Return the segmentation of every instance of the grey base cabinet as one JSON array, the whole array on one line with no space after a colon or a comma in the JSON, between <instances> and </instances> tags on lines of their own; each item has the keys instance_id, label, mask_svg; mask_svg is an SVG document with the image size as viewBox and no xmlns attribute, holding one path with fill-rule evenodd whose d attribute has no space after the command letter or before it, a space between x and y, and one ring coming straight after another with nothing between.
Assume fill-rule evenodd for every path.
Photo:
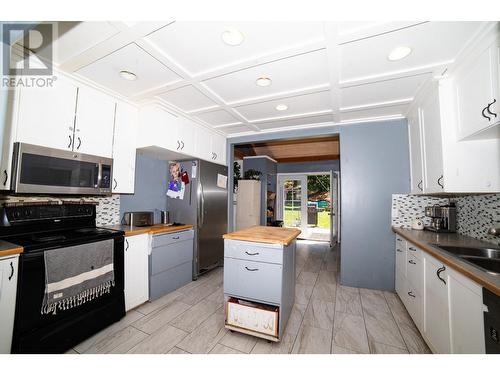
<instances>
[{"instance_id":1,"label":"grey base cabinet","mask_svg":"<svg viewBox=\"0 0 500 375\"><path fill-rule=\"evenodd\" d=\"M173 232L162 234L154 235L152 241L152 249L149 258L149 300L151 301L171 292L188 283L192 280L193 260L193 246L194 230L186 230L188 231Z\"/></svg>"},{"instance_id":2,"label":"grey base cabinet","mask_svg":"<svg viewBox=\"0 0 500 375\"><path fill-rule=\"evenodd\" d=\"M279 341L283 336L295 299L295 260L296 240L292 241L288 246L273 244L251 242L225 239L224 276L224 293L226 313L227 318L227 301L232 298L279 307L278 337L267 336L251 330L242 329L226 324L226 328L275 341Z\"/></svg>"}]
</instances>

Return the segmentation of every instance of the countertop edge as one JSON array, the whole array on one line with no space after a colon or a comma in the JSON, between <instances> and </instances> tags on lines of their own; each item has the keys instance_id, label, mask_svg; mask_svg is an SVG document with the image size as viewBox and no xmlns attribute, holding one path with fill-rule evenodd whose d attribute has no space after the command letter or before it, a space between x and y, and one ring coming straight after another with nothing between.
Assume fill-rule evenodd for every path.
<instances>
[{"instance_id":1,"label":"countertop edge","mask_svg":"<svg viewBox=\"0 0 500 375\"><path fill-rule=\"evenodd\" d=\"M154 234L172 233L180 231L188 230L193 229L193 224L188 224L180 226L163 226L165 227L158 226L136 227L132 227L125 225L117 224L119 225L113 225L103 226L103 228L114 230L121 230L125 232L125 237L127 237L144 234L149 234L156 235Z\"/></svg>"},{"instance_id":2,"label":"countertop edge","mask_svg":"<svg viewBox=\"0 0 500 375\"><path fill-rule=\"evenodd\" d=\"M0 240L0 258L7 256L15 255L23 253L24 250L23 247L9 242L8 241Z\"/></svg>"},{"instance_id":3,"label":"countertop edge","mask_svg":"<svg viewBox=\"0 0 500 375\"><path fill-rule=\"evenodd\" d=\"M444 253L443 251L436 248L431 244L429 242L418 239L412 236L409 228L402 228L392 227L392 231L410 242L420 247L424 251L435 257L440 261L449 266L457 272L469 278L478 284L499 296L500 296L500 285L488 280L486 275L481 275L484 271L474 269L475 267L466 263L453 255Z\"/></svg>"}]
</instances>

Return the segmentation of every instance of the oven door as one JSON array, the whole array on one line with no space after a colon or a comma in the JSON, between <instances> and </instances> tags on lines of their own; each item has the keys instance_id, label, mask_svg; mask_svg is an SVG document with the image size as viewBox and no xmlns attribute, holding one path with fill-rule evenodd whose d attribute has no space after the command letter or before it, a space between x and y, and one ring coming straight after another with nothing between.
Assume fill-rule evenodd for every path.
<instances>
[{"instance_id":1,"label":"oven door","mask_svg":"<svg viewBox=\"0 0 500 375\"><path fill-rule=\"evenodd\" d=\"M19 264L19 270L12 352L17 353L63 353L82 341L111 324L121 319L125 314L124 289L124 236L114 237L114 274L115 283L110 292L78 306L65 310L60 310L55 314L42 314L41 311L45 288L45 278L44 251L51 251L47 250L35 251L21 254Z\"/></svg>"},{"instance_id":2,"label":"oven door","mask_svg":"<svg viewBox=\"0 0 500 375\"><path fill-rule=\"evenodd\" d=\"M21 143L15 143L13 170L13 184L12 189L17 193L68 194L111 194L110 182L111 178L112 159L60 150Z\"/></svg>"}]
</instances>

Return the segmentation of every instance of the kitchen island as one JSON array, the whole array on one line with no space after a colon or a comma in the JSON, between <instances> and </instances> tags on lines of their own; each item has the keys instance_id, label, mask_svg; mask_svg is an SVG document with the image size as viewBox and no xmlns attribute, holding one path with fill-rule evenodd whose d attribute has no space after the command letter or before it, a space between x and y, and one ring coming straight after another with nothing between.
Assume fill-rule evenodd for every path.
<instances>
[{"instance_id":1,"label":"kitchen island","mask_svg":"<svg viewBox=\"0 0 500 375\"><path fill-rule=\"evenodd\" d=\"M301 232L297 229L259 226L255 226L224 235L224 289L225 311L225 325L228 329L267 339L271 341L279 341L282 337L295 300L295 261L296 239Z\"/></svg>"}]
</instances>

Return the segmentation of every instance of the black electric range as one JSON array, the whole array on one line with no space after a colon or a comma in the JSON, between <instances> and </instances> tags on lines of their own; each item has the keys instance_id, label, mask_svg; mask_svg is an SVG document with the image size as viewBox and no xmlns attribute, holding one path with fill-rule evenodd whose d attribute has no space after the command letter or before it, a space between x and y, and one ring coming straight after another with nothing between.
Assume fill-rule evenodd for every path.
<instances>
[{"instance_id":1,"label":"black electric range","mask_svg":"<svg viewBox=\"0 0 500 375\"><path fill-rule=\"evenodd\" d=\"M19 260L16 307L11 353L63 353L82 341L122 318L125 314L124 287L124 232L96 227L96 208L94 204L79 203L77 204L36 204L2 207L0 211L0 239L19 245L23 247ZM44 254L50 250L88 244L113 239L114 284L110 292L81 305L52 314L42 314L41 310L45 288L45 269Z\"/></svg>"}]
</instances>

